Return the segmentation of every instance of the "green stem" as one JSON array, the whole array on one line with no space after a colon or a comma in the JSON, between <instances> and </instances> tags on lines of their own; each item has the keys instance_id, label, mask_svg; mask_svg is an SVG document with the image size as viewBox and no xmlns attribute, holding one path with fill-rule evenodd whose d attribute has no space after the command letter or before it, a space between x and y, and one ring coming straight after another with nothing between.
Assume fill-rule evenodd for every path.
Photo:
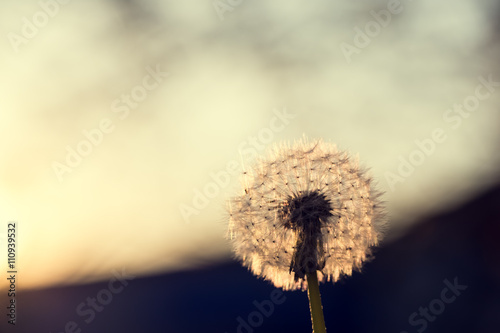
<instances>
[{"instance_id":1,"label":"green stem","mask_svg":"<svg viewBox=\"0 0 500 333\"><path fill-rule=\"evenodd\" d=\"M308 289L308 293L310 308L312 324L314 333L326 333L326 329L324 319L320 293L319 290L319 285L316 271L315 273L307 274Z\"/></svg>"}]
</instances>

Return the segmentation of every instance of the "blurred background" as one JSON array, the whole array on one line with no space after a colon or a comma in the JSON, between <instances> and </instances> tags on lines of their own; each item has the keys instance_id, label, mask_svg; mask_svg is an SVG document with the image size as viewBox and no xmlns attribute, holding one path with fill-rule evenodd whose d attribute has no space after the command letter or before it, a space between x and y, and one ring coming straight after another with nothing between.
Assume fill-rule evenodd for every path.
<instances>
[{"instance_id":1,"label":"blurred background","mask_svg":"<svg viewBox=\"0 0 500 333\"><path fill-rule=\"evenodd\" d=\"M64 331L67 322L75 321L83 332L237 332L239 315L244 319L256 309L252 301L268 300L273 288L233 262L226 236L225 201L239 191L239 173L273 142L320 137L356 154L384 192L391 226L374 262L367 264L366 272L324 287L325 316L331 331L417 332L424 324L410 325L408 316L441 295L445 279L466 284L469 288L423 329L427 331L497 332L499 308L499 248L494 237L500 230L499 160L500 126L499 7L497 1L369 1L352 3L243 0L169 1L79 1L45 0L37 1L2 1L0 13L0 154L0 243L6 259L7 223L17 221L19 309L17 331ZM306 293L292 292L259 327L240 328L240 332L267 332L281 328L299 332L310 329ZM136 277L87 323L77 312L78 305L106 288L119 271ZM3 309L8 303L6 278L1 278L0 304ZM2 314L1 332L12 330ZM6 260L2 260L2 276L7 275Z\"/></svg>"}]
</instances>

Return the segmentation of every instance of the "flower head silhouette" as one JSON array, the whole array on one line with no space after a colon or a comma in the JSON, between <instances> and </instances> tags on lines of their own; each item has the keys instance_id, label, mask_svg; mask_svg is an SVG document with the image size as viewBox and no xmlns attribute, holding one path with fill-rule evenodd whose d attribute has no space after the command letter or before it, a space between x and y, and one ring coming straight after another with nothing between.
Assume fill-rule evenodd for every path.
<instances>
[{"instance_id":1,"label":"flower head silhouette","mask_svg":"<svg viewBox=\"0 0 500 333\"><path fill-rule=\"evenodd\" d=\"M306 274L318 273L319 281L337 281L341 275L351 275L354 268L360 270L363 262L371 257L371 246L378 244L385 220L380 194L373 186L371 179L346 152L337 150L336 146L319 140L310 142L305 139L292 145L284 144L274 146L268 158L261 158L252 169L243 173L244 193L229 200L229 233L236 256L255 274L286 290L307 288Z\"/></svg>"}]
</instances>

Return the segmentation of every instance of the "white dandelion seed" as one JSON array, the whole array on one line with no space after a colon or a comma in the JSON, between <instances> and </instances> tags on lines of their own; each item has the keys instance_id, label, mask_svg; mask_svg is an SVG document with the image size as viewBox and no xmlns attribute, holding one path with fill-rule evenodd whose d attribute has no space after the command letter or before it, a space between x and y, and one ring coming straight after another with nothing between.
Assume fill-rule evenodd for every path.
<instances>
[{"instance_id":1,"label":"white dandelion seed","mask_svg":"<svg viewBox=\"0 0 500 333\"><path fill-rule=\"evenodd\" d=\"M307 289L306 275L317 273L320 281L337 281L341 275L351 275L353 270L359 270L363 262L371 258L371 246L377 245L380 240L385 219L379 190L374 189L371 179L346 152L337 150L336 146L319 140L310 142L305 139L291 146L284 144L274 146L268 158L260 158L254 168L243 174L244 193L229 200L229 233L236 256L255 274L286 290Z\"/></svg>"}]
</instances>

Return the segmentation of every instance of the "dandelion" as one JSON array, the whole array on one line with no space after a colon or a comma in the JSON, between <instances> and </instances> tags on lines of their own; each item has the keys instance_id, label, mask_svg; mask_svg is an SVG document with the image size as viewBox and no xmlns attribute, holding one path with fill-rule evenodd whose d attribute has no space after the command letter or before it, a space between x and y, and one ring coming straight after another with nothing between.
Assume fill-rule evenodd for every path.
<instances>
[{"instance_id":1,"label":"dandelion","mask_svg":"<svg viewBox=\"0 0 500 333\"><path fill-rule=\"evenodd\" d=\"M317 282L336 281L343 275L351 275L353 270L360 270L362 263L372 257L371 247L378 244L385 220L379 192L373 187L372 180L348 153L337 149L335 145L319 140L312 142L305 139L292 145L284 144L274 146L267 158L261 158L252 169L243 173L244 193L229 200L229 233L236 256L255 274L286 290L308 289L311 311L316 307L317 317L323 317Z\"/></svg>"}]
</instances>

